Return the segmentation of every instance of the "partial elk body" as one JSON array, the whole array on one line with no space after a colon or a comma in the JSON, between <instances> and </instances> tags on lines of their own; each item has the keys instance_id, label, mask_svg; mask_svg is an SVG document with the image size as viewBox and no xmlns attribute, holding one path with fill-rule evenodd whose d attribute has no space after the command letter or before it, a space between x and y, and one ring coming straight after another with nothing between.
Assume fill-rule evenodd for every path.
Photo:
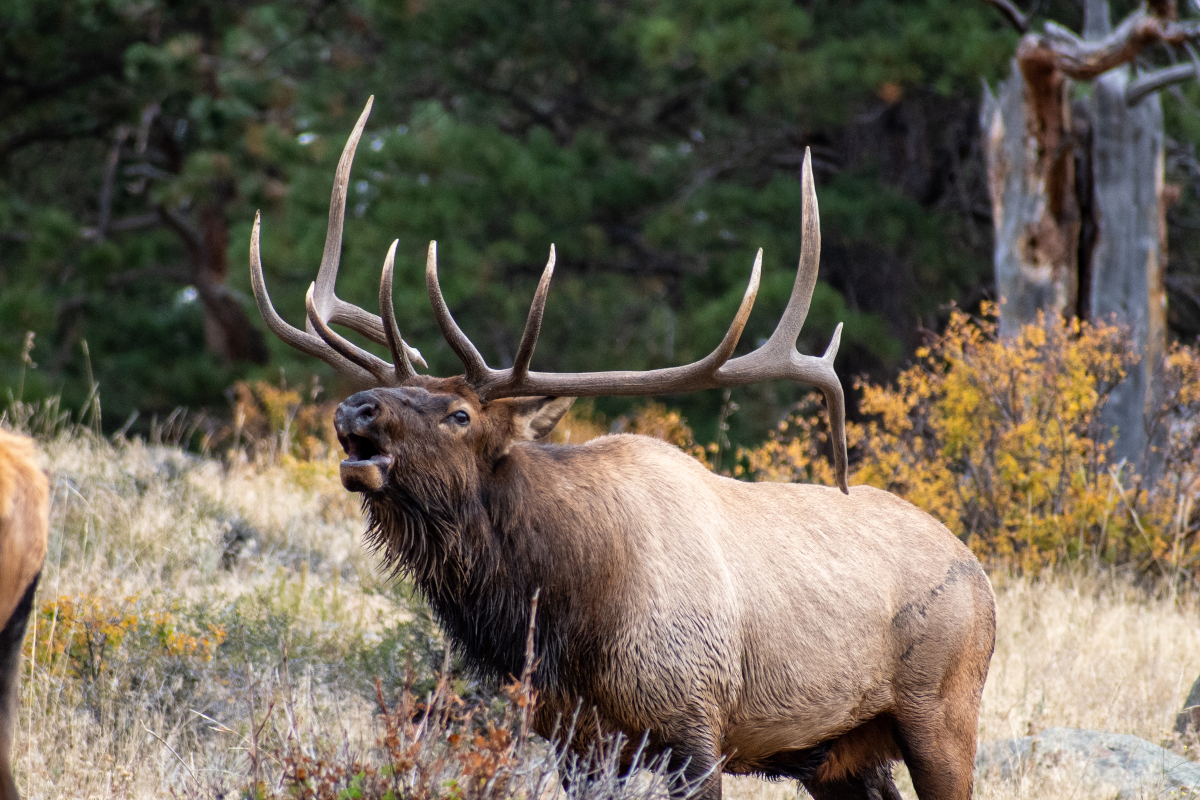
<instances>
[{"instance_id":1,"label":"partial elk body","mask_svg":"<svg viewBox=\"0 0 1200 800\"><path fill-rule=\"evenodd\" d=\"M796 778L817 798L900 798L890 775L893 761L905 760L920 800L963 800L971 795L979 702L994 644L994 599L986 576L968 548L932 517L893 495L867 487L846 488L843 393L832 365L841 326L824 357L802 356L794 350L818 272L819 222L809 158L803 167L803 246L795 289L775 333L760 349L732 357L758 288L761 250L733 325L713 354L691 365L644 372L556 374L529 371L554 263L553 247L511 369L491 370L452 318L438 286L435 245L431 243L425 277L441 332L466 366L463 377L439 378L416 373L421 355L401 339L391 298L395 242L384 263L379 318L333 295L350 164L370 108L369 102L343 153L335 181L324 260L307 300L307 331L289 327L272 308L261 271L258 219L252 232L251 263L255 294L267 325L290 345L323 359L368 389L343 401L334 421L347 457L341 468L345 488L362 493L369 518L368 539L391 565L411 576L468 662L482 675L500 678L521 673L533 594L541 591L535 629L539 699L534 728L550 737L581 708L569 746L583 754L603 736L619 733L630 743L626 759L640 741L682 771L677 793L719 798L721 772ZM575 447L542 443L576 396L671 393L779 378L808 382L822 388L829 411L839 487L741 482L713 474L677 449L648 437L612 434ZM353 345L328 327L339 323L390 349L390 364Z\"/></svg>"},{"instance_id":2,"label":"partial elk body","mask_svg":"<svg viewBox=\"0 0 1200 800\"><path fill-rule=\"evenodd\" d=\"M46 477L33 463L33 446L29 439L0 430L0 800L19 800L11 769L11 756L17 712L19 668L21 650L46 549L48 532L48 489Z\"/></svg>"}]
</instances>

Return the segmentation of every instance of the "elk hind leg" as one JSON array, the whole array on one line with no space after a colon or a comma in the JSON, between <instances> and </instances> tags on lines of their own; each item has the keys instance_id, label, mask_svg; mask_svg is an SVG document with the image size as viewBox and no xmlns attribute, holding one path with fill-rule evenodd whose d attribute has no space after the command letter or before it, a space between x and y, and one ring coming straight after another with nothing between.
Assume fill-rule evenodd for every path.
<instances>
[{"instance_id":1,"label":"elk hind leg","mask_svg":"<svg viewBox=\"0 0 1200 800\"><path fill-rule=\"evenodd\" d=\"M935 656L932 660L914 663L914 674L926 676L921 680L913 682L909 691L901 691L895 717L897 738L919 800L968 800L972 795L979 705L993 647L995 631L994 602L986 579L978 565L972 565L971 581L960 583L947 592L943 606L930 606L926 611L928 619L940 622L940 631L961 630L958 647L932 651ZM946 666L935 684L927 677L938 672L935 667L939 661ZM974 615L965 614L963 609L973 609ZM952 640L943 633L942 640Z\"/></svg>"},{"instance_id":2,"label":"elk hind leg","mask_svg":"<svg viewBox=\"0 0 1200 800\"><path fill-rule=\"evenodd\" d=\"M972 796L974 771L975 735L974 724L969 733L943 720L931 720L902 726L904 758L919 800L968 800Z\"/></svg>"},{"instance_id":3,"label":"elk hind leg","mask_svg":"<svg viewBox=\"0 0 1200 800\"><path fill-rule=\"evenodd\" d=\"M896 713L897 739L910 773L915 791L920 800L968 800L972 796L977 735L978 710L983 681L979 669L965 657L944 680L937 695L908 699L904 709Z\"/></svg>"},{"instance_id":4,"label":"elk hind leg","mask_svg":"<svg viewBox=\"0 0 1200 800\"><path fill-rule=\"evenodd\" d=\"M0 632L0 800L18 800L18 795L11 769L11 755L18 704L18 684L20 655L40 573L31 582L20 601Z\"/></svg>"},{"instance_id":5,"label":"elk hind leg","mask_svg":"<svg viewBox=\"0 0 1200 800\"><path fill-rule=\"evenodd\" d=\"M918 800L968 800L972 796L976 745L978 697L974 692L951 692L925 708L910 710L897 718L898 737Z\"/></svg>"}]
</instances>

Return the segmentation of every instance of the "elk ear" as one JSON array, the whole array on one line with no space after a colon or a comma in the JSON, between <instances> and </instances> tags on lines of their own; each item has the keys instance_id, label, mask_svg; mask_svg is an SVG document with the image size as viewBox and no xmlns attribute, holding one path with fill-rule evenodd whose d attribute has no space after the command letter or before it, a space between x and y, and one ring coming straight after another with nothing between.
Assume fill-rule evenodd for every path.
<instances>
[{"instance_id":1,"label":"elk ear","mask_svg":"<svg viewBox=\"0 0 1200 800\"><path fill-rule=\"evenodd\" d=\"M509 402L512 413L512 439L516 441L535 441L548 435L577 398L569 397L528 397L526 398L514 398Z\"/></svg>"}]
</instances>

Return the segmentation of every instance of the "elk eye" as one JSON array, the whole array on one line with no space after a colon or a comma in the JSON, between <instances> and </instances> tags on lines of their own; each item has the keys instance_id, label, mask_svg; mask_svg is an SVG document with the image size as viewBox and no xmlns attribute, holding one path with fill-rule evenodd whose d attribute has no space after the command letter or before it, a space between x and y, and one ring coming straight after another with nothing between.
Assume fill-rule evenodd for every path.
<instances>
[{"instance_id":1,"label":"elk eye","mask_svg":"<svg viewBox=\"0 0 1200 800\"><path fill-rule=\"evenodd\" d=\"M459 410L450 415L450 419L460 425L466 425L470 422L470 418L467 412L463 410Z\"/></svg>"}]
</instances>

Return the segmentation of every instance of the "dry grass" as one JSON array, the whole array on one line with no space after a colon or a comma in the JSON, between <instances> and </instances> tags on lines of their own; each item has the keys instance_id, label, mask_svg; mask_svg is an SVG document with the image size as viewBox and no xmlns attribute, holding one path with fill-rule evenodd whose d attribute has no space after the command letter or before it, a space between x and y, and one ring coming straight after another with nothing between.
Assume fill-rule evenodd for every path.
<instances>
[{"instance_id":1,"label":"dry grass","mask_svg":"<svg viewBox=\"0 0 1200 800\"><path fill-rule=\"evenodd\" d=\"M1169 744L1174 719L1200 669L1200 629L1196 598L1148 597L1125 580L1110 575L1084 576L1074 573L1038 581L994 576L1000 623L997 646L985 692L980 734L986 739L1022 736L1054 725L1129 733L1158 744Z\"/></svg>"},{"instance_id":2,"label":"dry grass","mask_svg":"<svg viewBox=\"0 0 1200 800\"><path fill-rule=\"evenodd\" d=\"M280 764L271 762L290 743L315 752L372 748L378 735L371 687L376 674L391 688L402 682L410 652L419 663L439 660L442 644L418 603L376 570L376 560L360 546L362 523L355 503L336 480L336 461L226 464L136 442L115 444L84 432L43 440L45 464L54 478L52 539L38 599L49 626L38 625L40 661L26 661L16 756L19 786L29 798L135 798L227 792L238 797L256 779L277 780ZM1074 572L1034 579L996 575L1000 628L980 725L983 739L1015 736L1053 726L1086 727L1134 734L1156 743L1169 742L1174 716L1200 669L1200 632L1196 597L1154 598L1122 576ZM56 599L103 598L142 620L172 613L181 633L222 630L213 652L173 648L143 623L121 623L99 656L51 654L53 643L69 643L84 623L56 611ZM1080 785L1078 765L1062 764L1007 781L987 779L976 790L985 798L1081 798L1103 788ZM795 797L793 784L726 778L726 793L741 800ZM91 681L79 677L81 663L96 671ZM456 691L469 694L473 687L459 676Z\"/></svg>"},{"instance_id":3,"label":"dry grass","mask_svg":"<svg viewBox=\"0 0 1200 800\"><path fill-rule=\"evenodd\" d=\"M67 643L74 632L62 615L67 602L117 601L143 619L164 611L222 626L225 643L209 658L194 655L172 671L141 657L135 646L153 646L128 626L120 645L109 635L104 654L25 663L21 716L23 732L15 752L21 788L28 797L158 797L166 788L245 783L255 738L250 725L273 702L281 709L261 736L286 730L369 730L373 713L366 687L350 692L340 686L356 655L371 654L413 616L402 596L373 569L371 558L357 542L362 525L354 504L336 480L336 465L239 465L231 468L170 449L134 442L115 445L91 435L75 433L42 442L53 481L52 535L38 602L49 620L36 631L44 638L34 649L45 657L48 637ZM81 691L80 664L95 670L99 676ZM229 546L237 530L247 537L236 555Z\"/></svg>"}]
</instances>

